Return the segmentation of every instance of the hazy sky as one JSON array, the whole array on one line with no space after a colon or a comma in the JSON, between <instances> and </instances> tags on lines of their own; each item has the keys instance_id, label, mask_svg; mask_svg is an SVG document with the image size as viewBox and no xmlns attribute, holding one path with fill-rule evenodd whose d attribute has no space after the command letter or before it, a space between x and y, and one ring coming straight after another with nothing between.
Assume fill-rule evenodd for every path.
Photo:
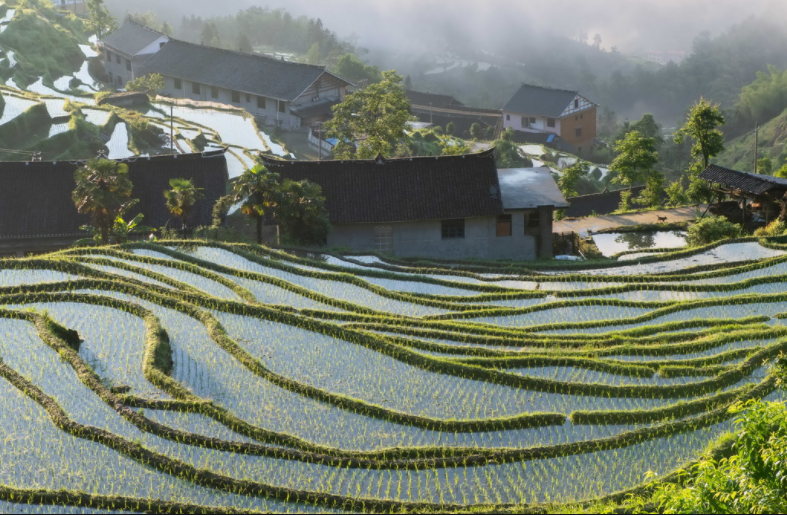
<instances>
[{"instance_id":1,"label":"hazy sky","mask_svg":"<svg viewBox=\"0 0 787 515\"><path fill-rule=\"evenodd\" d=\"M171 0L165 3L158 0L109 0L108 3L130 10L168 10L170 17L186 14L234 14L238 9L254 5L286 8L296 15L306 14L322 18L326 26L346 37L353 33L359 36L361 45L372 47L380 45L392 47L422 38L428 40L445 29L466 34L468 39L479 43L503 33L511 35L544 30L570 36L579 32L587 32L591 37L597 33L602 35L604 48L617 46L622 53L634 53L650 50L690 50L693 39L701 32L707 30L716 33L750 16L764 14L787 21L787 0L489 0L482 2L475 0L333 0L326 2L311 0L210 0Z\"/></svg>"}]
</instances>

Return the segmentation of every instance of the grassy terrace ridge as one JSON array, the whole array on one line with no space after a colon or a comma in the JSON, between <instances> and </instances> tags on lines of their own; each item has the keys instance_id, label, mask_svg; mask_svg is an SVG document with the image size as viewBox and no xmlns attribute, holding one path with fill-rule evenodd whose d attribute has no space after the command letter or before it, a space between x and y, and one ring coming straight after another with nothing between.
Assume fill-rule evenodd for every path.
<instances>
[{"instance_id":1,"label":"grassy terrace ridge","mask_svg":"<svg viewBox=\"0 0 787 515\"><path fill-rule=\"evenodd\" d=\"M713 442L731 428L731 405L778 394L766 363L787 350L787 328L779 322L787 307L787 294L743 291L787 283L787 276L768 271L787 260L787 256L737 263L718 263L660 276L591 276L581 272L547 276L522 266L462 264L461 269L396 260L377 266L338 266L294 252L249 245L194 241L166 241L73 249L32 258L0 260L0 329L10 340L0 344L0 374L7 385L33 401L56 430L117 453L159 475L176 477L206 493L206 505L69 487L0 485L0 499L11 502L159 513L229 511L210 491L273 500L292 507L369 512L520 511L554 509L556 499L567 504L624 498L627 493L644 491L644 467L659 466L663 480L714 445L719 456L729 449L727 441ZM21 336L3 324L30 323L37 336L75 375L77 381L125 424L148 437L135 441L98 425L85 424L78 405L60 402L22 371ZM607 486L589 496L580 478L601 475L611 456L620 456L636 474L612 472ZM509 280L573 284L574 290L524 291L497 285L481 273ZM99 324L92 310L101 308L142 322L138 329L127 334ZM146 385L109 387L130 367L138 368ZM491 319L511 316L540 319L523 326L502 326ZM660 302L627 300L626 293L662 291ZM683 300L681 292L726 292L724 297ZM393 291L373 282L378 279L401 281L402 291ZM665 256L675 260L715 248L711 246ZM558 479L569 460L577 481ZM520 308L500 304L517 298L537 302ZM741 240L784 251L778 241ZM10 442L0 421L0 454ZM446 288L467 290L470 296L445 295ZM266 410L263 418L243 407L245 403ZM705 281L741 275L730 283L714 284ZM646 311L619 319L625 308ZM81 313L78 319L64 317L65 308ZM116 361L122 340L127 356ZM240 468L223 467L225 457ZM291 399L277 409L275 399ZM702 307L704 316L689 314Z\"/></svg>"}]
</instances>

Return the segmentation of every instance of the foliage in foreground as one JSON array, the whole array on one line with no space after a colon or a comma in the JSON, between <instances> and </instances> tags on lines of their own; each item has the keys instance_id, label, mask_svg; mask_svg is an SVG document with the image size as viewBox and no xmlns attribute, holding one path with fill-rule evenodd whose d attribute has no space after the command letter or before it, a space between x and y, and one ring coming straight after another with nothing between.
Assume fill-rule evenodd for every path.
<instances>
[{"instance_id":1,"label":"foliage in foreground","mask_svg":"<svg viewBox=\"0 0 787 515\"><path fill-rule=\"evenodd\" d=\"M710 216L702 219L688 228L687 240L688 246L699 246L709 244L724 239L740 237L741 231L741 227L720 216Z\"/></svg>"}]
</instances>

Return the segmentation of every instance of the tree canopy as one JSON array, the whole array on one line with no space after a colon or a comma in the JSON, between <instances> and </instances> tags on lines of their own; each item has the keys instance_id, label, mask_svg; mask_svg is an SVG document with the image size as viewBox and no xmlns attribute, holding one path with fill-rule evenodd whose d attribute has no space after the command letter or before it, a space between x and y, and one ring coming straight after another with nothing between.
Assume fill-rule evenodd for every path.
<instances>
[{"instance_id":1,"label":"tree canopy","mask_svg":"<svg viewBox=\"0 0 787 515\"><path fill-rule=\"evenodd\" d=\"M703 98L691 108L685 124L675 135L674 140L676 144L681 144L687 138L694 142L690 153L696 160L701 158L705 169L709 166L710 160L725 150L724 141L724 136L718 128L727 122L719 106Z\"/></svg>"},{"instance_id":2,"label":"tree canopy","mask_svg":"<svg viewBox=\"0 0 787 515\"><path fill-rule=\"evenodd\" d=\"M116 220L120 217L135 203L131 198L133 186L128 176L128 166L111 160L101 159L90 161L75 171L74 178L77 186L72 193L72 198L79 213L90 215L93 223L97 230L97 240L103 244L108 244L111 229Z\"/></svg>"},{"instance_id":3,"label":"tree canopy","mask_svg":"<svg viewBox=\"0 0 787 515\"><path fill-rule=\"evenodd\" d=\"M410 106L402 85L402 78L393 71L385 71L382 81L348 95L345 101L334 107L334 118L325 124L329 138L336 138L338 142L334 149L334 158L339 159L374 159L378 154L388 158L393 155L397 147L406 137L407 122L411 119Z\"/></svg>"}]
</instances>

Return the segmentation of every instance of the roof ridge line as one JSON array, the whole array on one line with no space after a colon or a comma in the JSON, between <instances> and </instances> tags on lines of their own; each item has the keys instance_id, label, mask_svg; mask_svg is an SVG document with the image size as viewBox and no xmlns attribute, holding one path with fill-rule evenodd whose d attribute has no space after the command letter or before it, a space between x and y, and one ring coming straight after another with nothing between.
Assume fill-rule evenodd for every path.
<instances>
[{"instance_id":1,"label":"roof ridge line","mask_svg":"<svg viewBox=\"0 0 787 515\"><path fill-rule=\"evenodd\" d=\"M394 157L384 158L385 162L401 162L417 160L447 160L452 158L457 159L463 159L468 157L477 158L484 158L494 153L495 147L473 153L456 155L428 156ZM320 161L308 160L289 160L263 155L263 161L277 164L300 163L307 163L311 164L328 163L361 162L375 163L378 158L366 159L324 159Z\"/></svg>"},{"instance_id":2,"label":"roof ridge line","mask_svg":"<svg viewBox=\"0 0 787 515\"><path fill-rule=\"evenodd\" d=\"M321 69L327 72L327 65L315 65L307 63L302 63L294 61L286 61L282 59L278 59L265 55L253 53L250 54L236 50L220 48L199 43L195 43L175 38L170 38L170 42L175 42L200 48L205 48L222 52L232 53L233 54L246 57L252 57L267 60L274 62L280 62L292 65Z\"/></svg>"}]
</instances>

